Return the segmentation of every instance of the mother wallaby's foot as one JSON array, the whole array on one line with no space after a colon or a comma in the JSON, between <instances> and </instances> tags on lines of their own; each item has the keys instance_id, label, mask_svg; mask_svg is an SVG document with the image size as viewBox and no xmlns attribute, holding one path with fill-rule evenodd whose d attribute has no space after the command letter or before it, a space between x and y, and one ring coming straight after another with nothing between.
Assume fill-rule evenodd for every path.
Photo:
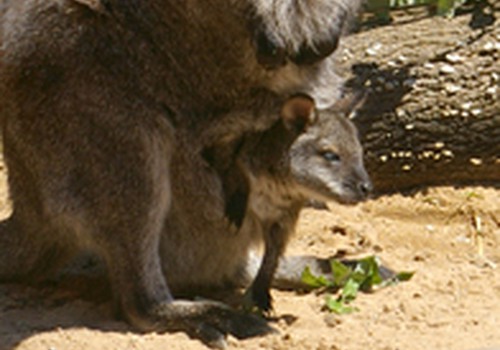
<instances>
[{"instance_id":1,"label":"mother wallaby's foot","mask_svg":"<svg viewBox=\"0 0 500 350\"><path fill-rule=\"evenodd\" d=\"M224 304L219 302L203 300L204 301L191 301L177 300L172 302L159 304L154 307L151 311L152 316L157 318L158 322L157 326L164 326L165 330L174 331L183 331L192 337L199 339L206 344L212 347L219 348L224 348L226 344L225 337L229 334L239 339L243 339L267 334L275 331L264 319L258 316L235 310Z\"/></svg>"}]
</instances>

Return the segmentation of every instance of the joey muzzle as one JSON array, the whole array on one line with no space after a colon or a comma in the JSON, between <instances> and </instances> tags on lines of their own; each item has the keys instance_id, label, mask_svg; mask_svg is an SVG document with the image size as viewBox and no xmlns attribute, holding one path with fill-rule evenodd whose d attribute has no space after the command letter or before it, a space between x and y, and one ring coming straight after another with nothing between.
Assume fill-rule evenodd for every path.
<instances>
[{"instance_id":1,"label":"joey muzzle","mask_svg":"<svg viewBox=\"0 0 500 350\"><path fill-rule=\"evenodd\" d=\"M371 181L369 176L364 168L356 168L353 172L349 186L356 194L357 200L363 200L367 198L373 190L373 185Z\"/></svg>"}]
</instances>

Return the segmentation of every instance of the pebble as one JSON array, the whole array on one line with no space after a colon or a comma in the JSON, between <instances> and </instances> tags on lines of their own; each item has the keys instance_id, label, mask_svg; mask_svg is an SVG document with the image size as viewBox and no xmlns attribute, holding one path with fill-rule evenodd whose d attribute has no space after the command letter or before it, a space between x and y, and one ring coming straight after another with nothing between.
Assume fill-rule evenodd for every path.
<instances>
[{"instance_id":1,"label":"pebble","mask_svg":"<svg viewBox=\"0 0 500 350\"><path fill-rule=\"evenodd\" d=\"M477 108L472 110L471 109L471 113L473 116L477 116L481 114L482 112L483 111L479 108Z\"/></svg>"},{"instance_id":2,"label":"pebble","mask_svg":"<svg viewBox=\"0 0 500 350\"><path fill-rule=\"evenodd\" d=\"M349 59L353 57L353 55L352 51L348 49L344 49L343 53L346 59Z\"/></svg>"},{"instance_id":3,"label":"pebble","mask_svg":"<svg viewBox=\"0 0 500 350\"><path fill-rule=\"evenodd\" d=\"M500 50L500 44L499 42L495 43L491 42L486 42L488 43L485 43L482 49L486 52L490 52Z\"/></svg>"},{"instance_id":4,"label":"pebble","mask_svg":"<svg viewBox=\"0 0 500 350\"><path fill-rule=\"evenodd\" d=\"M456 72L456 70L453 66L445 64L441 67L440 68L440 72L446 74L451 74Z\"/></svg>"},{"instance_id":5,"label":"pebble","mask_svg":"<svg viewBox=\"0 0 500 350\"><path fill-rule=\"evenodd\" d=\"M491 86L493 87L489 87L486 91L487 94L493 96L495 96L497 92L497 87L495 86Z\"/></svg>"},{"instance_id":6,"label":"pebble","mask_svg":"<svg viewBox=\"0 0 500 350\"><path fill-rule=\"evenodd\" d=\"M449 94L453 94L461 90L460 86L454 84L448 83L446 84L445 85L445 89Z\"/></svg>"},{"instance_id":7,"label":"pebble","mask_svg":"<svg viewBox=\"0 0 500 350\"><path fill-rule=\"evenodd\" d=\"M400 55L396 58L402 63L405 63L409 60L408 59L407 57L403 55Z\"/></svg>"},{"instance_id":8,"label":"pebble","mask_svg":"<svg viewBox=\"0 0 500 350\"><path fill-rule=\"evenodd\" d=\"M445 57L448 62L453 63L460 63L464 61L464 57L459 55L455 53L450 53L445 56Z\"/></svg>"},{"instance_id":9,"label":"pebble","mask_svg":"<svg viewBox=\"0 0 500 350\"><path fill-rule=\"evenodd\" d=\"M416 79L414 78L409 78L404 80L403 85L405 87L411 88L412 87L416 84Z\"/></svg>"},{"instance_id":10,"label":"pebble","mask_svg":"<svg viewBox=\"0 0 500 350\"><path fill-rule=\"evenodd\" d=\"M339 325L342 323L342 319L336 315L334 314L327 314L324 319L325 323L330 327L334 327Z\"/></svg>"},{"instance_id":11,"label":"pebble","mask_svg":"<svg viewBox=\"0 0 500 350\"><path fill-rule=\"evenodd\" d=\"M467 237L462 235L461 236L457 236L455 239L457 242L462 243L469 243L471 242L470 238Z\"/></svg>"},{"instance_id":12,"label":"pebble","mask_svg":"<svg viewBox=\"0 0 500 350\"><path fill-rule=\"evenodd\" d=\"M367 48L365 52L370 56L375 56L378 52L382 46L380 43L375 43L369 48Z\"/></svg>"},{"instance_id":13,"label":"pebble","mask_svg":"<svg viewBox=\"0 0 500 350\"><path fill-rule=\"evenodd\" d=\"M442 153L444 156L449 157L450 157L450 158L454 156L453 152L450 150L443 150Z\"/></svg>"},{"instance_id":14,"label":"pebble","mask_svg":"<svg viewBox=\"0 0 500 350\"><path fill-rule=\"evenodd\" d=\"M395 88L395 84L392 82L386 82L384 85L385 90L389 91L393 91Z\"/></svg>"},{"instance_id":15,"label":"pebble","mask_svg":"<svg viewBox=\"0 0 500 350\"><path fill-rule=\"evenodd\" d=\"M470 102L466 102L462 104L461 105L462 110L468 110L472 107L472 103Z\"/></svg>"},{"instance_id":16,"label":"pebble","mask_svg":"<svg viewBox=\"0 0 500 350\"><path fill-rule=\"evenodd\" d=\"M482 160L478 158L470 158L469 160L472 165L478 166L482 164Z\"/></svg>"},{"instance_id":17,"label":"pebble","mask_svg":"<svg viewBox=\"0 0 500 350\"><path fill-rule=\"evenodd\" d=\"M379 157L380 161L385 162L388 160L388 156L386 155L382 155L380 156Z\"/></svg>"}]
</instances>

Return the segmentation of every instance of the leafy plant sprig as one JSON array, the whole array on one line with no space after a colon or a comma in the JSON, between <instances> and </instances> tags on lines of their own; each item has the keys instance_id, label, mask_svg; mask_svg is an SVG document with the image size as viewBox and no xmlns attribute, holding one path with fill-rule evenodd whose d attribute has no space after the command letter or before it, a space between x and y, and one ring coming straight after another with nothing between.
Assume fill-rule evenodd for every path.
<instances>
[{"instance_id":1,"label":"leafy plant sprig","mask_svg":"<svg viewBox=\"0 0 500 350\"><path fill-rule=\"evenodd\" d=\"M326 308L330 311L339 314L348 314L358 309L350 304L356 298L359 291L367 292L396 284L403 281L407 281L412 278L414 272L400 272L393 275L389 278L384 279L381 274L381 267L378 259L374 256L370 256L356 262L353 267L333 258L330 262L332 275L330 280L324 276L317 276L312 273L308 267L302 272L302 281L313 289L329 289L340 290L337 296L328 295L326 299Z\"/></svg>"}]
</instances>

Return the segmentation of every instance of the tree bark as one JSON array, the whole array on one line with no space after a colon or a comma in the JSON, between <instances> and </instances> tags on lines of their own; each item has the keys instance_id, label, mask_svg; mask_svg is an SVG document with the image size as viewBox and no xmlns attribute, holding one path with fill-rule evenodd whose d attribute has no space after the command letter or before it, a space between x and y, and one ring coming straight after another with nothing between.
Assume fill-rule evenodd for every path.
<instances>
[{"instance_id":1,"label":"tree bark","mask_svg":"<svg viewBox=\"0 0 500 350\"><path fill-rule=\"evenodd\" d=\"M493 9L487 26L474 25L474 14L462 15L451 20L437 17L413 21L398 20L392 25L369 30L349 36L343 43L338 56L339 64L345 67L351 66L347 84L348 88L366 90L366 99L354 119L359 129L365 151L366 166L372 177L377 193L385 193L432 185L500 185L500 30L499 9Z\"/></svg>"}]
</instances>

